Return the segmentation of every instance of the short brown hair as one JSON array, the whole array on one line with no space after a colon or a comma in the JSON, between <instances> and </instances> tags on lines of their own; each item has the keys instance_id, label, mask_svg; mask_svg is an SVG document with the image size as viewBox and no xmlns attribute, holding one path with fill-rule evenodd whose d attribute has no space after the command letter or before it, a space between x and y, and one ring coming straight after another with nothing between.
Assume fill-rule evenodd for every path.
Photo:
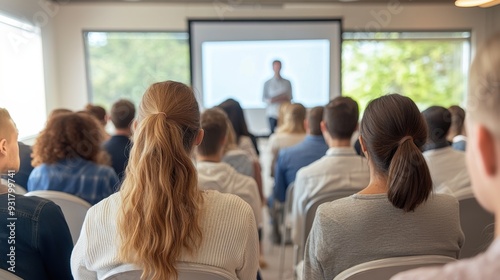
<instances>
[{"instance_id":1,"label":"short brown hair","mask_svg":"<svg viewBox=\"0 0 500 280\"><path fill-rule=\"evenodd\" d=\"M125 129L129 128L132 122L135 117L135 108L134 104L130 101L125 99L121 99L116 102L113 105L110 112L110 117L113 124L117 129Z\"/></svg>"},{"instance_id":2,"label":"short brown hair","mask_svg":"<svg viewBox=\"0 0 500 280\"><path fill-rule=\"evenodd\" d=\"M46 126L39 135L33 148L33 158L32 163L34 167L43 163L51 164L63 159L81 157L81 158L101 164L108 163L109 159L107 155L101 148L101 144L104 139L104 132L102 127L95 118L85 113L63 113L55 116L47 121Z\"/></svg>"},{"instance_id":3,"label":"short brown hair","mask_svg":"<svg viewBox=\"0 0 500 280\"><path fill-rule=\"evenodd\" d=\"M308 122L309 130L311 135L315 135L317 136L322 135L321 128L320 124L323 119L323 115L324 109L322 106L318 106L311 109L308 114Z\"/></svg>"},{"instance_id":4,"label":"short brown hair","mask_svg":"<svg viewBox=\"0 0 500 280\"><path fill-rule=\"evenodd\" d=\"M332 138L339 139L350 139L352 135L356 129L358 123L359 117L359 109L358 105L356 101L349 97L344 97L340 96L333 99L325 106L323 119L329 133Z\"/></svg>"},{"instance_id":5,"label":"short brown hair","mask_svg":"<svg viewBox=\"0 0 500 280\"><path fill-rule=\"evenodd\" d=\"M477 50L477 54L473 61L470 69L469 82L469 92L467 102L467 113L471 119L479 122L484 125L500 138L500 127L497 122L500 118L500 64L500 33L496 33L482 46Z\"/></svg>"},{"instance_id":6,"label":"short brown hair","mask_svg":"<svg viewBox=\"0 0 500 280\"><path fill-rule=\"evenodd\" d=\"M204 111L201 115L201 128L205 131L204 137L201 143L198 147L198 153L201 155L214 155L218 153L223 148L222 143L227 134L228 125L227 116L225 112L221 109L217 108L212 108Z\"/></svg>"},{"instance_id":7,"label":"short brown hair","mask_svg":"<svg viewBox=\"0 0 500 280\"><path fill-rule=\"evenodd\" d=\"M106 110L101 106L89 104L85 107L85 111L96 118L103 126L105 126L107 122L106 116L107 116Z\"/></svg>"},{"instance_id":8,"label":"short brown hair","mask_svg":"<svg viewBox=\"0 0 500 280\"><path fill-rule=\"evenodd\" d=\"M410 98L396 94L390 94L376 99L370 102L365 111L361 122L360 135L368 153L368 157L375 168L375 172L387 178L388 190L388 200L396 207L402 209L406 212L412 211L427 199L432 190L432 182L429 170L420 148L426 142L427 134L427 126L417 106Z\"/></svg>"}]
</instances>

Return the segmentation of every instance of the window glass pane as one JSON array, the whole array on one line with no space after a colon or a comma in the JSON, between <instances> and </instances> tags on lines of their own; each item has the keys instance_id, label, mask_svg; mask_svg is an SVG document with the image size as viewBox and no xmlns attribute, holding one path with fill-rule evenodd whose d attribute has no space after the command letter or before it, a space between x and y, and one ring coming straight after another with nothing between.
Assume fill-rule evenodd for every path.
<instances>
[{"instance_id":1,"label":"window glass pane","mask_svg":"<svg viewBox=\"0 0 500 280\"><path fill-rule=\"evenodd\" d=\"M20 140L28 138L37 134L44 126L46 118L45 95L45 89L43 67L42 45L41 36L38 28L34 27L11 18L0 15L0 107L7 109L17 126Z\"/></svg>"},{"instance_id":2,"label":"window glass pane","mask_svg":"<svg viewBox=\"0 0 500 280\"><path fill-rule=\"evenodd\" d=\"M382 32L374 33L352 32L345 32L343 38L342 79L343 95L350 96L359 101L361 109L364 109L369 101L387 93L398 93L408 96L414 100L421 110L433 105L448 107L455 104L462 105L467 89L468 68L470 61L470 32Z\"/></svg>"},{"instance_id":3,"label":"window glass pane","mask_svg":"<svg viewBox=\"0 0 500 280\"><path fill-rule=\"evenodd\" d=\"M138 104L146 88L152 83L165 80L174 80L190 84L188 33L168 32L85 32L84 34L87 51L87 58L91 97L93 103L109 109L114 102L121 98L127 98Z\"/></svg>"}]
</instances>

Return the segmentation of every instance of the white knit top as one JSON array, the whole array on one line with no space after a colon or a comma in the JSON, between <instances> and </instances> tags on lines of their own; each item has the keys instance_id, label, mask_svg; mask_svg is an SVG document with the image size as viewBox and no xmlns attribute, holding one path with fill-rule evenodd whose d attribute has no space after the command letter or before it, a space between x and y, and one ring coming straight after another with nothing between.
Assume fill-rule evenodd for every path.
<instances>
[{"instance_id":1,"label":"white knit top","mask_svg":"<svg viewBox=\"0 0 500 280\"><path fill-rule=\"evenodd\" d=\"M237 196L230 194L222 194L216 191L205 191L201 217L202 241L193 256L183 252L178 261L209 265L224 269L233 274L236 279L247 279L255 280L257 274L259 253L258 244L257 228L253 212L250 206ZM123 264L118 258L118 254L120 243L117 227L117 217L120 210L121 200L120 194L116 193L92 207L87 213L80 237L75 246L71 258L71 269L75 280L101 279L111 270L117 271L122 267L130 267L130 264Z\"/></svg>"}]
</instances>

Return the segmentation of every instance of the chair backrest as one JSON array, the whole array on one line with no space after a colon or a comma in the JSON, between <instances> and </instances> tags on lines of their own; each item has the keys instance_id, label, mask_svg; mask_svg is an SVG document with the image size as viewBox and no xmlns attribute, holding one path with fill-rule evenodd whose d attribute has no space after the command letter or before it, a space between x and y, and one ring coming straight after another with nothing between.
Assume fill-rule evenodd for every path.
<instances>
[{"instance_id":1,"label":"chair backrest","mask_svg":"<svg viewBox=\"0 0 500 280\"><path fill-rule=\"evenodd\" d=\"M371 261L354 266L342 272L335 277L334 280L384 280L389 279L396 274L404 271L425 266L430 266L443 265L447 263L455 261L455 259L451 257L435 255L420 255L422 256L417 256L395 257Z\"/></svg>"},{"instance_id":2,"label":"chair backrest","mask_svg":"<svg viewBox=\"0 0 500 280\"><path fill-rule=\"evenodd\" d=\"M493 240L494 236L494 215L483 209L474 196L471 188L467 188L455 193L456 198L459 202L461 226L465 236L465 242L460 251L460 258L470 258L486 250Z\"/></svg>"},{"instance_id":3,"label":"chair backrest","mask_svg":"<svg viewBox=\"0 0 500 280\"><path fill-rule=\"evenodd\" d=\"M0 279L5 280L23 280L23 279L8 271L3 269L0 269Z\"/></svg>"},{"instance_id":4,"label":"chair backrest","mask_svg":"<svg viewBox=\"0 0 500 280\"><path fill-rule=\"evenodd\" d=\"M233 280L236 278L227 271L223 269L217 267L206 265L191 263L182 262L177 264L177 268L179 276L177 280ZM110 275L104 278L104 280L139 280L143 270L129 270Z\"/></svg>"},{"instance_id":5,"label":"chair backrest","mask_svg":"<svg viewBox=\"0 0 500 280\"><path fill-rule=\"evenodd\" d=\"M301 245L303 249L304 247L309 233L312 227L315 216L317 209L321 204L350 196L360 191L362 188L358 188L354 189L338 190L334 191L325 193L312 198L306 205L305 210L305 214L304 225L302 225L302 240Z\"/></svg>"},{"instance_id":6,"label":"chair backrest","mask_svg":"<svg viewBox=\"0 0 500 280\"><path fill-rule=\"evenodd\" d=\"M37 191L32 191L25 194L25 196L36 196L44 198L52 201L60 207L64 215L66 221L69 227L74 245L79 237L80 233L86 214L88 210L91 206L88 202L80 198L70 194L62 192L54 191L42 190Z\"/></svg>"},{"instance_id":7,"label":"chair backrest","mask_svg":"<svg viewBox=\"0 0 500 280\"><path fill-rule=\"evenodd\" d=\"M0 180L0 184L2 184L7 187L13 186L12 187L14 188L15 192L15 194L22 195L26 194L27 193L26 189L19 185L15 183L10 182L10 185L8 179L1 178Z\"/></svg>"}]
</instances>

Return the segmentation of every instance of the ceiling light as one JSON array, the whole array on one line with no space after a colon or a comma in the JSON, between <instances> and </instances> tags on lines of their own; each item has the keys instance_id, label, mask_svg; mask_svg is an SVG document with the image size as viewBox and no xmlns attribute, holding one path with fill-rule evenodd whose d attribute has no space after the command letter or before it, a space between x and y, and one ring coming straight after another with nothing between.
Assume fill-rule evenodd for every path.
<instances>
[{"instance_id":1,"label":"ceiling light","mask_svg":"<svg viewBox=\"0 0 500 280\"><path fill-rule=\"evenodd\" d=\"M481 5L479 6L485 8L486 8L494 6L500 4L500 0L495 0L493 1L489 1L491 2Z\"/></svg>"},{"instance_id":2,"label":"ceiling light","mask_svg":"<svg viewBox=\"0 0 500 280\"><path fill-rule=\"evenodd\" d=\"M498 0L456 0L455 3L456 6L461 7L474 7L478 6L483 7L490 7L495 5L500 4L500 1Z\"/></svg>"}]
</instances>

